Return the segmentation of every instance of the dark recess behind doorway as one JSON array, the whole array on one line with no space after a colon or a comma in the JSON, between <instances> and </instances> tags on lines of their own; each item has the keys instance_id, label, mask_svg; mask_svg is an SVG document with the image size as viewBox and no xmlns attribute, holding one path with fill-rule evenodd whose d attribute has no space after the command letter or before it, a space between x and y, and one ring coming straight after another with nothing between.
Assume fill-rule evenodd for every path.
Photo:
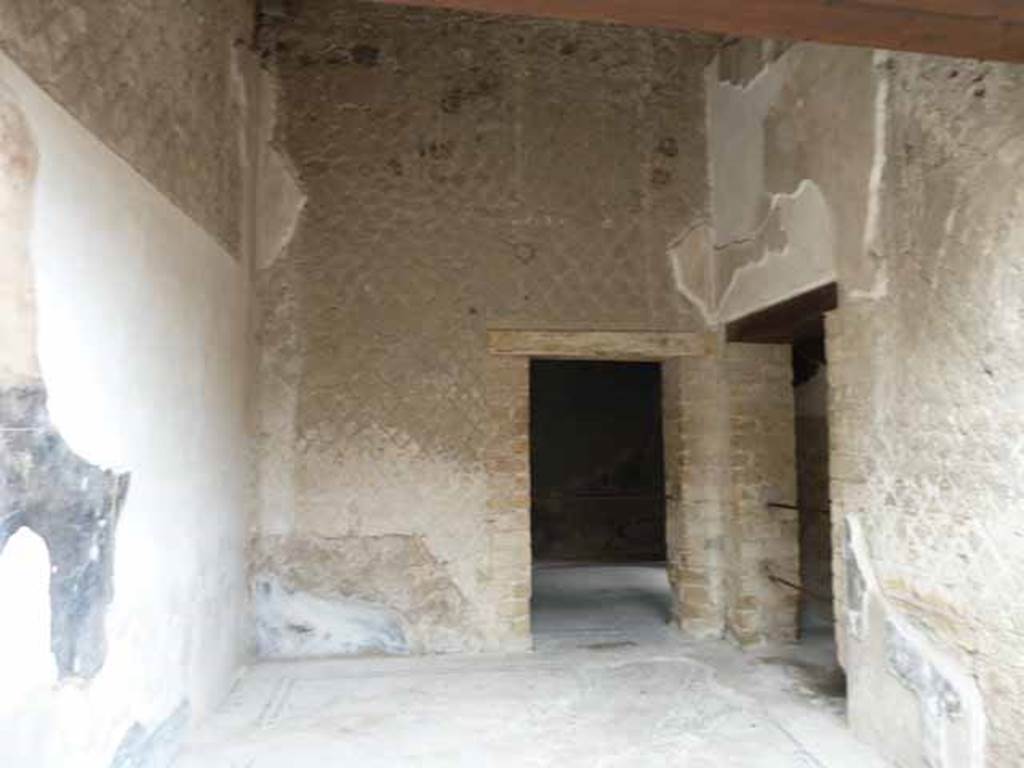
<instances>
[{"instance_id":1,"label":"dark recess behind doorway","mask_svg":"<svg viewBox=\"0 0 1024 768\"><path fill-rule=\"evenodd\" d=\"M660 382L660 365L653 363L618 363L575 361L534 361L531 366L531 461L533 553L536 559L557 560L624 561L663 560L665 552L665 515Z\"/></svg>"}]
</instances>

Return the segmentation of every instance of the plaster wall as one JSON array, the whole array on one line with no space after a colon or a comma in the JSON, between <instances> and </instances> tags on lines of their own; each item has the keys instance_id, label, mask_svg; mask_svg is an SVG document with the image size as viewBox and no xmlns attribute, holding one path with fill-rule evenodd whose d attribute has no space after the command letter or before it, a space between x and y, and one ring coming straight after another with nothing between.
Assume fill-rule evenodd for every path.
<instances>
[{"instance_id":1,"label":"plaster wall","mask_svg":"<svg viewBox=\"0 0 1024 768\"><path fill-rule=\"evenodd\" d=\"M836 280L841 270L847 291L869 290L875 274L861 247L870 215L869 204L875 145L875 86L872 51L831 46L784 46L770 41L744 40L727 47L707 69L709 168L712 197L712 218L680 239L671 251L678 289L692 298L710 324L724 323Z\"/></svg>"},{"instance_id":2,"label":"plaster wall","mask_svg":"<svg viewBox=\"0 0 1024 768\"><path fill-rule=\"evenodd\" d=\"M709 71L710 134L714 224L704 255L714 268L696 269L688 261L677 275L725 274L713 284L706 306L721 309L721 285L740 285L746 264L774 265L774 271L816 272L827 261L840 286L840 308L828 322L830 451L837 633L849 683L850 721L857 734L882 748L900 766L1014 765L1022 761L1022 742L1014 726L1021 718L1020 660L1013 617L1020 615L1019 522L1021 503L1021 287L1022 69L1016 66L798 45L777 56L769 46L751 43L745 66L725 66L722 58ZM814 188L833 236L813 239L828 253L794 255L794 221L765 230L775 201ZM781 282L769 297L745 291L744 312L787 298L789 291ZM738 263L728 255L737 241L753 252ZM735 142L754 142L744 158L735 157ZM796 220L797 229L809 231L821 222Z\"/></svg>"},{"instance_id":3,"label":"plaster wall","mask_svg":"<svg viewBox=\"0 0 1024 768\"><path fill-rule=\"evenodd\" d=\"M832 402L838 431L833 449L840 465L833 473L833 494L858 530L890 617L886 630L886 669L916 694L915 711L923 736L917 750L895 738L892 723L877 706L880 661L851 641L847 666L864 665L863 672L853 676L853 725L909 765L921 759L933 765L1015 765L1024 761L1024 743L1018 726L1024 716L1024 659L1020 646L1024 465L1020 435L1024 433L1024 268L1024 137L1024 67L920 56L887 56L884 63L885 153L879 188L877 229L868 245L885 267L887 288L875 300L848 302L832 325L842 365L834 378L842 394ZM872 596L856 608L871 629ZM918 634L899 628L904 618Z\"/></svg>"},{"instance_id":4,"label":"plaster wall","mask_svg":"<svg viewBox=\"0 0 1024 768\"><path fill-rule=\"evenodd\" d=\"M232 252L238 254L242 207L243 173L239 165L240 130L246 119L232 93L230 66L233 48L251 41L254 12L252 0L219 0L215 2L180 2L137 0L6 0L0 4L0 47L80 122Z\"/></svg>"},{"instance_id":5,"label":"plaster wall","mask_svg":"<svg viewBox=\"0 0 1024 768\"><path fill-rule=\"evenodd\" d=\"M260 518L254 541L253 577L262 652L315 654L380 647L440 651L491 648L523 641L529 585L528 492L499 486L496 473L524 470L528 447L517 431L527 399L501 397L525 387L525 363L496 365L487 352L487 328L686 331L704 325L686 298L674 291L666 248L708 212L703 70L713 50L708 39L653 31L508 19L311 0L294 16L262 30L260 40L272 54L281 83L277 140L294 165L307 202L288 250L256 275L261 310L258 451L276 469L261 481ZM383 620L364 632L366 610L384 612ZM496 518L495 504L516 512Z\"/></svg>"},{"instance_id":6,"label":"plaster wall","mask_svg":"<svg viewBox=\"0 0 1024 768\"><path fill-rule=\"evenodd\" d=\"M205 714L228 691L244 648L245 571L247 280L230 252L63 109L8 58L1 57L0 84L4 108L21 116L23 138L36 173L25 176L26 215L11 218L6 175L0 227L5 244L4 266L26 322L4 327L4 350L28 350L16 357L4 354L4 385L36 393L47 424L29 429L5 422L0 463L4 472L3 523L32 512L17 494L36 467L13 463L21 434L38 431L47 446L62 445L68 468L87 464L97 476L124 478L128 487L116 514L100 523L107 533L94 532L90 561L110 557L96 651L88 669L74 663L64 670L55 656L60 635L52 631L61 546L47 546L31 527L19 527L0 552L0 600L5 618L0 650L0 764L44 766L165 765L191 718ZM55 507L74 512L88 477ZM94 524L95 519L67 519L64 534Z\"/></svg>"}]
</instances>

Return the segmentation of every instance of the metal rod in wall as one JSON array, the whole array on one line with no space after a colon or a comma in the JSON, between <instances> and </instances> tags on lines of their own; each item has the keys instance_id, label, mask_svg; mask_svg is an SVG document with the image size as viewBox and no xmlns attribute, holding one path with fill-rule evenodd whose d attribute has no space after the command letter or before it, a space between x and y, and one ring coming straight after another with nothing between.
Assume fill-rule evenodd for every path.
<instances>
[{"instance_id":1,"label":"metal rod in wall","mask_svg":"<svg viewBox=\"0 0 1024 768\"><path fill-rule=\"evenodd\" d=\"M812 512L824 514L830 514L831 509L825 508L801 507L801 506L783 503L768 502L764 506L771 508L775 508L791 510Z\"/></svg>"}]
</instances>

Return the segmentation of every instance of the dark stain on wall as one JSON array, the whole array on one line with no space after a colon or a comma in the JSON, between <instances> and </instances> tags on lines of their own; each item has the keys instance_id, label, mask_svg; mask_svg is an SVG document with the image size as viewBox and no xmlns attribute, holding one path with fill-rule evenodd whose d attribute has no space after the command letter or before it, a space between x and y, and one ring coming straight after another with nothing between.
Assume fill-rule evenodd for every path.
<instances>
[{"instance_id":1,"label":"dark stain on wall","mask_svg":"<svg viewBox=\"0 0 1024 768\"><path fill-rule=\"evenodd\" d=\"M351 60L358 65L365 67L374 67L379 64L380 56L380 51L378 47L362 44L351 47Z\"/></svg>"},{"instance_id":2,"label":"dark stain on wall","mask_svg":"<svg viewBox=\"0 0 1024 768\"><path fill-rule=\"evenodd\" d=\"M112 571L114 535L128 486L129 476L96 467L75 454L52 425L47 410L45 389L41 383L0 389L0 554L12 534L26 526L43 538L48 548L50 564L51 644L60 677L93 677L104 663L106 649L104 623L106 609L112 598Z\"/></svg>"}]
</instances>

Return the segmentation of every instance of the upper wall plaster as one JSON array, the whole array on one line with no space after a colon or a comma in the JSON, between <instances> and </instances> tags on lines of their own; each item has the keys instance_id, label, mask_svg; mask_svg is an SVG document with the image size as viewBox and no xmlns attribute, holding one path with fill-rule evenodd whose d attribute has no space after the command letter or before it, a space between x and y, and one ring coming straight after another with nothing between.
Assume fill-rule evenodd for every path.
<instances>
[{"instance_id":1,"label":"upper wall plaster","mask_svg":"<svg viewBox=\"0 0 1024 768\"><path fill-rule=\"evenodd\" d=\"M403 592L389 571L396 537L409 539L409 583L449 584L459 598L436 600L434 615L403 615L409 648L438 650L495 646L502 622L494 580L495 564L509 555L487 529L488 480L483 451L492 429L485 389L487 327L680 330L703 327L700 317L673 287L666 249L677 233L708 216L704 134L703 69L713 51L709 39L662 32L506 19L310 0L296 17L264 31L260 38L274 53L282 86L277 137L298 171L308 201L288 252L257 276L261 307L260 452L279 459L263 480L257 582L272 578L284 594L303 592L343 603L351 597L405 611ZM357 562L298 562L289 552L325 550L357 542L365 554Z\"/></svg>"},{"instance_id":2,"label":"upper wall plaster","mask_svg":"<svg viewBox=\"0 0 1024 768\"><path fill-rule=\"evenodd\" d=\"M122 757L164 739L148 740L141 734L178 732L179 712L202 714L218 701L232 681L240 659L245 598L244 564L246 319L247 289L241 266L205 232L65 112L6 58L0 58L0 83L19 108L37 148L38 169L27 239L38 329L35 348L53 425L74 452L92 464L132 471L132 484L117 528L113 562L113 597L105 616L106 658L93 678L56 681L56 667L34 652L24 664L18 648L49 633L49 612L27 603L46 596L49 568L40 568L38 541L24 528L0 555L0 568L20 585L18 591L3 590L2 599L18 603L3 615L24 617L26 623L6 623L0 637L3 685L0 689L0 764L43 766L108 766L120 743ZM167 717L174 727L157 728ZM4 252L5 269L14 255Z\"/></svg>"},{"instance_id":3,"label":"upper wall plaster","mask_svg":"<svg viewBox=\"0 0 1024 768\"><path fill-rule=\"evenodd\" d=\"M799 46L783 48L770 41L742 41L725 50L707 69L709 160L712 218L702 226L685 232L669 251L677 287L698 305L709 325L732 320L833 281L843 272L843 289L854 291L875 280L872 268L863 264L861 249L870 203L869 182L875 150L875 82L871 71L872 51L834 47Z\"/></svg>"},{"instance_id":4,"label":"upper wall plaster","mask_svg":"<svg viewBox=\"0 0 1024 768\"><path fill-rule=\"evenodd\" d=\"M250 40L254 13L251 0L218 0L214 2L147 2L143 0L6 0L0 4L0 47L58 102L230 250L237 253L240 237L243 174L239 162L239 132L245 118L231 94L230 59L233 43Z\"/></svg>"}]
</instances>

